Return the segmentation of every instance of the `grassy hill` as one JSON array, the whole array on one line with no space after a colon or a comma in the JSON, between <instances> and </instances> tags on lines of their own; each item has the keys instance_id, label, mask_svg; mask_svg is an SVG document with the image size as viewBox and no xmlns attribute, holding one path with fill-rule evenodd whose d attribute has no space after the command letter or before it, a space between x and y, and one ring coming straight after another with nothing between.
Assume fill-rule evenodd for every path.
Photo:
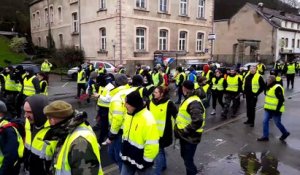
<instances>
[{"instance_id":1,"label":"grassy hill","mask_svg":"<svg viewBox=\"0 0 300 175\"><path fill-rule=\"evenodd\" d=\"M14 53L14 52L10 50L9 45L9 39L8 39L4 37L0 36L0 66L5 67L3 66L7 66L7 61L10 61L12 65L13 64L16 64L21 62L24 61L25 55L23 54Z\"/></svg>"}]
</instances>

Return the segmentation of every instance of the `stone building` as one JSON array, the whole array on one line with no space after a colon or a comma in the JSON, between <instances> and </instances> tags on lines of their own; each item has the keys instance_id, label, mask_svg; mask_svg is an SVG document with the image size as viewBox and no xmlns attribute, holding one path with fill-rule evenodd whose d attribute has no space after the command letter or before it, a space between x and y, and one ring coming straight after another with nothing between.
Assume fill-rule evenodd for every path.
<instances>
[{"instance_id":1,"label":"stone building","mask_svg":"<svg viewBox=\"0 0 300 175\"><path fill-rule=\"evenodd\" d=\"M48 32L50 28L57 49L66 46L73 46L84 49L87 60L103 60L108 61L114 64L142 63L153 64L154 53L160 53L167 57L177 57L179 61L189 59L210 59L211 45L207 38L208 34L212 33L213 13L213 8L214 4L213 0L63 0L35 0L30 4L31 22L31 31L33 43L36 45L46 47L48 38Z\"/></svg>"},{"instance_id":2,"label":"stone building","mask_svg":"<svg viewBox=\"0 0 300 175\"><path fill-rule=\"evenodd\" d=\"M263 4L255 5L247 3L233 16L229 19L219 20L214 22L217 38L215 42L214 57L216 60L223 61L230 63L241 63L254 62L260 60L266 63L271 63L279 59L283 59L297 56L300 52L300 17L296 15L291 14L280 11L269 9L263 6Z\"/></svg>"}]
</instances>

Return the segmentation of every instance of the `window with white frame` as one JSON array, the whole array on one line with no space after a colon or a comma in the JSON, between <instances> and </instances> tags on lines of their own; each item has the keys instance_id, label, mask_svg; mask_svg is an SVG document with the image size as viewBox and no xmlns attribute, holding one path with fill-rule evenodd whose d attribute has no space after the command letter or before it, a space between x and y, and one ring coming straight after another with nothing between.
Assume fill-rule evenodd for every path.
<instances>
[{"instance_id":1,"label":"window with white frame","mask_svg":"<svg viewBox=\"0 0 300 175\"><path fill-rule=\"evenodd\" d=\"M99 0L99 8L102 9L106 9L106 0Z\"/></svg>"},{"instance_id":2,"label":"window with white frame","mask_svg":"<svg viewBox=\"0 0 300 175\"><path fill-rule=\"evenodd\" d=\"M63 34L59 34L59 47L62 48L63 48L64 44L63 43Z\"/></svg>"},{"instance_id":3,"label":"window with white frame","mask_svg":"<svg viewBox=\"0 0 300 175\"><path fill-rule=\"evenodd\" d=\"M198 5L198 18L205 18L205 0L199 0Z\"/></svg>"},{"instance_id":4,"label":"window with white frame","mask_svg":"<svg viewBox=\"0 0 300 175\"><path fill-rule=\"evenodd\" d=\"M158 0L160 1L159 4L159 8L160 12L166 12L169 10L167 8L168 4L168 0Z\"/></svg>"},{"instance_id":5,"label":"window with white frame","mask_svg":"<svg viewBox=\"0 0 300 175\"><path fill-rule=\"evenodd\" d=\"M296 47L295 46L295 39L292 39L292 48Z\"/></svg>"},{"instance_id":6,"label":"window with white frame","mask_svg":"<svg viewBox=\"0 0 300 175\"><path fill-rule=\"evenodd\" d=\"M137 8L141 8L146 9L146 0L136 0L136 6Z\"/></svg>"},{"instance_id":7,"label":"window with white frame","mask_svg":"<svg viewBox=\"0 0 300 175\"><path fill-rule=\"evenodd\" d=\"M54 13L53 6L51 6L49 7L50 17L50 23L53 23L54 21Z\"/></svg>"},{"instance_id":8,"label":"window with white frame","mask_svg":"<svg viewBox=\"0 0 300 175\"><path fill-rule=\"evenodd\" d=\"M58 17L59 21L62 21L62 7L58 7Z\"/></svg>"},{"instance_id":9,"label":"window with white frame","mask_svg":"<svg viewBox=\"0 0 300 175\"><path fill-rule=\"evenodd\" d=\"M72 13L72 32L74 33L78 33L79 31L79 25L78 18L78 14L79 13L76 12Z\"/></svg>"},{"instance_id":10,"label":"window with white frame","mask_svg":"<svg viewBox=\"0 0 300 175\"><path fill-rule=\"evenodd\" d=\"M33 12L32 17L32 28L35 28L36 26L36 16Z\"/></svg>"},{"instance_id":11,"label":"window with white frame","mask_svg":"<svg viewBox=\"0 0 300 175\"><path fill-rule=\"evenodd\" d=\"M48 20L49 15L48 8L45 8L44 11L44 18L45 24L47 27L48 23L49 18Z\"/></svg>"},{"instance_id":12,"label":"window with white frame","mask_svg":"<svg viewBox=\"0 0 300 175\"><path fill-rule=\"evenodd\" d=\"M159 50L168 50L168 30L162 29L159 31Z\"/></svg>"},{"instance_id":13,"label":"window with white frame","mask_svg":"<svg viewBox=\"0 0 300 175\"><path fill-rule=\"evenodd\" d=\"M137 28L136 29L136 50L140 50L141 51L146 50L145 47L146 49L145 45L146 41L146 28L139 27Z\"/></svg>"},{"instance_id":14,"label":"window with white frame","mask_svg":"<svg viewBox=\"0 0 300 175\"><path fill-rule=\"evenodd\" d=\"M188 14L188 0L180 0L180 15L185 16L189 15Z\"/></svg>"},{"instance_id":15,"label":"window with white frame","mask_svg":"<svg viewBox=\"0 0 300 175\"><path fill-rule=\"evenodd\" d=\"M204 39L204 33L199 32L197 33L196 46L196 51L198 52L202 52L203 51Z\"/></svg>"},{"instance_id":16,"label":"window with white frame","mask_svg":"<svg viewBox=\"0 0 300 175\"><path fill-rule=\"evenodd\" d=\"M179 36L179 51L186 51L187 49L187 32L185 31L180 31Z\"/></svg>"},{"instance_id":17,"label":"window with white frame","mask_svg":"<svg viewBox=\"0 0 300 175\"><path fill-rule=\"evenodd\" d=\"M36 13L37 23L37 27L40 27L41 21L40 12L38 10Z\"/></svg>"},{"instance_id":18,"label":"window with white frame","mask_svg":"<svg viewBox=\"0 0 300 175\"><path fill-rule=\"evenodd\" d=\"M285 28L289 27L288 26L288 22L286 20L285 24Z\"/></svg>"},{"instance_id":19,"label":"window with white frame","mask_svg":"<svg viewBox=\"0 0 300 175\"><path fill-rule=\"evenodd\" d=\"M106 29L104 28L100 28L99 33L100 31L100 50L106 50Z\"/></svg>"}]
</instances>

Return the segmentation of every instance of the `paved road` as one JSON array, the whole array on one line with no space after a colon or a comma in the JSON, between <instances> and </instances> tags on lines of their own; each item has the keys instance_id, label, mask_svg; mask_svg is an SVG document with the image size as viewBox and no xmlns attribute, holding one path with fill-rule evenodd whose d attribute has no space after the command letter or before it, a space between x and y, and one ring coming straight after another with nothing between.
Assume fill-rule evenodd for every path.
<instances>
[{"instance_id":1,"label":"paved road","mask_svg":"<svg viewBox=\"0 0 300 175\"><path fill-rule=\"evenodd\" d=\"M286 112L283 117L283 123L287 125L288 130L292 133L285 144L281 143L274 137L279 137L280 133L272 123L271 126L270 143L257 143L256 138L261 136L262 129L263 105L264 95L260 95L257 105L257 118L255 128L246 127L242 124L246 117L245 100L241 99L241 106L239 110L239 115L235 118L229 118L226 120L222 120L219 115L221 109L217 107L217 115L213 116L210 115L211 109L207 109L207 113L206 130L196 152L195 161L204 174L212 175L221 173L225 175L238 174L244 174L240 166L240 158L247 152L253 152L252 155L256 155L258 159L257 163L258 165L261 158L267 152L268 155L272 155L279 160L278 169L282 174L289 174L293 175L300 174L300 163L299 159L300 153L300 130L298 126L300 122L300 117L296 114L300 114L300 78L297 76L295 83L295 90L286 90ZM86 102L80 103L74 98L76 93L76 83L53 75L50 80L49 94L51 100L62 99L71 103L77 109L86 111L89 115L89 120L92 125L95 123L93 119L96 115L96 106L95 101L88 105ZM168 169L163 174L185 174L184 169L183 162L180 157L179 147L176 144L175 149L172 147L167 148ZM101 152L102 163L106 174L118 174L116 167L112 164L107 155L105 146Z\"/></svg>"}]
</instances>

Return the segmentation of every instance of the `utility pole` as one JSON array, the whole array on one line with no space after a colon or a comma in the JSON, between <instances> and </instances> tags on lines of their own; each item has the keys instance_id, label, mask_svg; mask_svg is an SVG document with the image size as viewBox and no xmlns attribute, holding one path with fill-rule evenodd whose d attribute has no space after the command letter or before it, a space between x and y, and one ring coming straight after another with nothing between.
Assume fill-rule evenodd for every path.
<instances>
[{"instance_id":1,"label":"utility pole","mask_svg":"<svg viewBox=\"0 0 300 175\"><path fill-rule=\"evenodd\" d=\"M120 64L123 64L122 51L122 0L117 1L119 2L119 11L118 15L119 19L119 26L120 24L119 28L119 32L118 30L119 34L119 39L120 55Z\"/></svg>"}]
</instances>

